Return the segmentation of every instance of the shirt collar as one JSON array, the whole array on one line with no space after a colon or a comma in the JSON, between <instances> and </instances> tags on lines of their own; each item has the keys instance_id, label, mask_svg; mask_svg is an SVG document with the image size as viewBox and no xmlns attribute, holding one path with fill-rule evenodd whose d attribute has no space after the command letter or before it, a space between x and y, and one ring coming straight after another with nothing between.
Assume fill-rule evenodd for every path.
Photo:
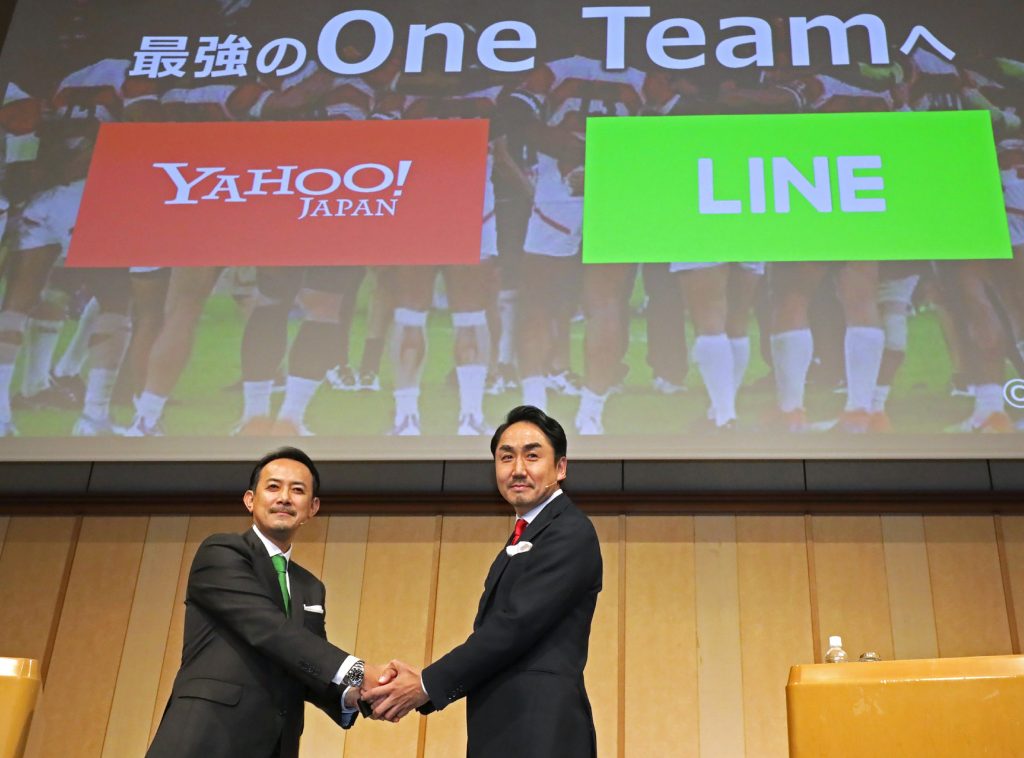
<instances>
[{"instance_id":1,"label":"shirt collar","mask_svg":"<svg viewBox=\"0 0 1024 758\"><path fill-rule=\"evenodd\" d=\"M291 545L287 551L283 551L277 546L263 535L254 523L253 526L253 530L265 547L270 557L280 554L284 556L286 560L290 562L290 558L292 551L292 547Z\"/></svg>"},{"instance_id":2,"label":"shirt collar","mask_svg":"<svg viewBox=\"0 0 1024 758\"><path fill-rule=\"evenodd\" d=\"M547 505L557 497L562 494L562 490L560 488L556 488L548 498L540 504L536 506L521 517L524 520L529 524L536 518Z\"/></svg>"}]
</instances>

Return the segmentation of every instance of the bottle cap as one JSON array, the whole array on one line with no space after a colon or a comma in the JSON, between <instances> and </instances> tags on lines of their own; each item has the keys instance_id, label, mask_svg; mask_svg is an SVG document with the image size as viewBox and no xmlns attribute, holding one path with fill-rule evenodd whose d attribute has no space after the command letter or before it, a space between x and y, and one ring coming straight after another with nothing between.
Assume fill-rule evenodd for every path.
<instances>
[{"instance_id":1,"label":"bottle cap","mask_svg":"<svg viewBox=\"0 0 1024 758\"><path fill-rule=\"evenodd\" d=\"M842 647L842 640L841 636L835 635L829 637L829 647Z\"/></svg>"}]
</instances>

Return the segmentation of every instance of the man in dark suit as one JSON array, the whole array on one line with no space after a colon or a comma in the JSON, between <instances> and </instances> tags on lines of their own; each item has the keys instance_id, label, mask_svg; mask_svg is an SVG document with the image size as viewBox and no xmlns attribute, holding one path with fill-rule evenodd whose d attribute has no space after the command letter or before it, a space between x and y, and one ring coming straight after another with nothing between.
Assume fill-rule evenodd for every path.
<instances>
[{"instance_id":1,"label":"man in dark suit","mask_svg":"<svg viewBox=\"0 0 1024 758\"><path fill-rule=\"evenodd\" d=\"M420 672L396 660L389 665L399 672L393 681L363 693L373 704L374 717L396 721L415 707L425 714L439 710L463 696L467 697L468 757L473 758L591 758L596 755L595 731L583 676L593 615L602 580L602 562L597 536L589 519L561 492L558 484L566 475L566 436L559 423L535 407L521 406L511 411L491 441L499 490L518 515L516 529L489 568L472 633L466 641Z\"/></svg>"},{"instance_id":2,"label":"man in dark suit","mask_svg":"<svg viewBox=\"0 0 1024 758\"><path fill-rule=\"evenodd\" d=\"M157 732L146 756L155 758L296 758L303 725L303 703L308 699L344 728L349 728L357 717L355 703L364 674L377 681L379 671L327 642L325 628L325 587L316 577L290 560L292 539L301 526L314 517L319 507L319 475L308 455L294 448L283 448L267 455L256 464L243 500L253 519L253 528L242 534L216 534L206 539L199 548L192 565L187 586L182 663Z\"/></svg>"}]
</instances>

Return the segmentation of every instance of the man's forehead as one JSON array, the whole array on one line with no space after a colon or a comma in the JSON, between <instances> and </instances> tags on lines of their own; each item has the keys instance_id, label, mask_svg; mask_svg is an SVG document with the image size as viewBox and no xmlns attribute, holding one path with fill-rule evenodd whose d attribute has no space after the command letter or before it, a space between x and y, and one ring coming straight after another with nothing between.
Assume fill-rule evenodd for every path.
<instances>
[{"instance_id":1,"label":"man's forehead","mask_svg":"<svg viewBox=\"0 0 1024 758\"><path fill-rule=\"evenodd\" d=\"M540 447L553 449L551 444L544 432L533 423L522 421L511 425L504 431L498 442L498 448L517 449L536 448Z\"/></svg>"},{"instance_id":2,"label":"man's forehead","mask_svg":"<svg viewBox=\"0 0 1024 758\"><path fill-rule=\"evenodd\" d=\"M296 460L285 458L271 460L264 466L260 477L263 482L272 479L294 481L301 481L307 483L312 482L312 473L306 465Z\"/></svg>"}]
</instances>

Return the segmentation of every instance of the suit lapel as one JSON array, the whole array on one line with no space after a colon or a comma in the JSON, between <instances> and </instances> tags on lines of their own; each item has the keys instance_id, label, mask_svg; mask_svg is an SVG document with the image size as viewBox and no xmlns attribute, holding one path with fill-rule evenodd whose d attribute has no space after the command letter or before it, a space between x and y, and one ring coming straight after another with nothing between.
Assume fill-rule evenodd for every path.
<instances>
[{"instance_id":1,"label":"suit lapel","mask_svg":"<svg viewBox=\"0 0 1024 758\"><path fill-rule=\"evenodd\" d=\"M485 610L501 578L511 559L505 550L511 543L511 535L492 564L485 582L484 589L478 608L478 612L474 622L474 630L480 623ZM563 511L569 499L563 493L546 506L536 518L526 527L521 536L520 541L533 541L544 531L554 518Z\"/></svg>"},{"instance_id":2,"label":"suit lapel","mask_svg":"<svg viewBox=\"0 0 1024 758\"><path fill-rule=\"evenodd\" d=\"M265 546L256 534L250 529L243 536L253 555L253 563L257 574L265 584L271 596L276 602L280 609L284 612L284 602L277 576L275 569ZM294 609L294 595L292 604Z\"/></svg>"}]
</instances>

